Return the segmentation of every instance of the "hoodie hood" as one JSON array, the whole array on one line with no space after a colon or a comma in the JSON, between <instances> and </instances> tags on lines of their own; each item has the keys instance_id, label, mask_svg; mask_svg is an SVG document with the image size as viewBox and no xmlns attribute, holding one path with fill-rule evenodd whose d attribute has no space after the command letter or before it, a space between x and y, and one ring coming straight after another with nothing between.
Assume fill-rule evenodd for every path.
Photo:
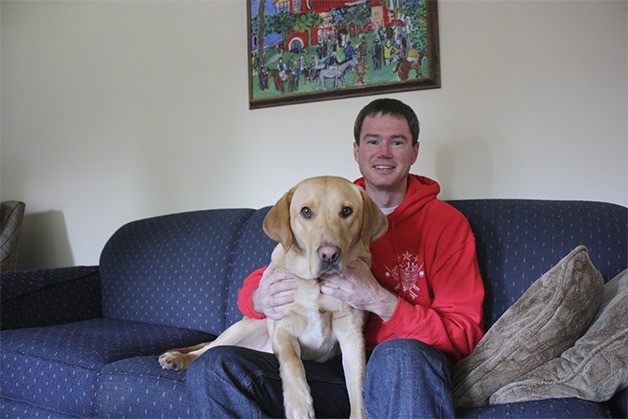
<instances>
[{"instance_id":1,"label":"hoodie hood","mask_svg":"<svg viewBox=\"0 0 628 419\"><path fill-rule=\"evenodd\" d=\"M392 213L388 215L389 222L397 224L411 217L421 210L427 204L435 199L440 191L440 185L435 181L426 177L413 174L408 174L408 187L406 195L403 201ZM365 178L359 178L353 183L365 189Z\"/></svg>"}]
</instances>

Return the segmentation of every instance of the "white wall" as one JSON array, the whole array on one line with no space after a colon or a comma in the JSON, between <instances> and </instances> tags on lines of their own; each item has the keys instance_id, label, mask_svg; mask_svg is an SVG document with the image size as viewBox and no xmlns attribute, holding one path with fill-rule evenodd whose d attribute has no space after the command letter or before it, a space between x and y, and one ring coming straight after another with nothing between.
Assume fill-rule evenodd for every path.
<instances>
[{"instance_id":1,"label":"white wall","mask_svg":"<svg viewBox=\"0 0 628 419\"><path fill-rule=\"evenodd\" d=\"M352 123L356 112L374 96L252 110L247 109L246 8L243 0L185 1L1 1L1 199L25 200L27 212L19 266L25 268L97 263L103 244L118 227L131 220L171 212L222 207L260 207L274 203L285 190L304 177L330 173L355 179L359 175L352 157ZM623 1L439 1L442 89L393 94L413 107L422 121L421 152L415 171L441 181L443 198L537 198L599 200L628 205L627 166L627 3Z\"/></svg>"}]
</instances>

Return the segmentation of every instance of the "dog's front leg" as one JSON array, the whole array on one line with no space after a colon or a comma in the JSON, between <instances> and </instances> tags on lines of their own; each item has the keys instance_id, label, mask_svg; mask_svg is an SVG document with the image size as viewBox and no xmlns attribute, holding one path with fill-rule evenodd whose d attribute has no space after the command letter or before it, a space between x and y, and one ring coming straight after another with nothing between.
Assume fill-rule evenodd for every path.
<instances>
[{"instance_id":1,"label":"dog's front leg","mask_svg":"<svg viewBox=\"0 0 628 419\"><path fill-rule=\"evenodd\" d=\"M309 386L307 382L304 366L300 357L301 351L298 340L287 331L280 327L276 327L273 337L273 351L276 355L278 359L280 368L280 374L282 382L285 414L288 419L315 418L314 408Z\"/></svg>"},{"instance_id":2,"label":"dog's front leg","mask_svg":"<svg viewBox=\"0 0 628 419\"><path fill-rule=\"evenodd\" d=\"M366 413L363 395L363 391L366 369L366 361L365 344L362 329L363 320L362 313L356 313L345 315L333 319L333 329L339 343L342 355L342 360L345 376L345 380L350 402L350 418L354 419L361 418L366 418Z\"/></svg>"}]
</instances>

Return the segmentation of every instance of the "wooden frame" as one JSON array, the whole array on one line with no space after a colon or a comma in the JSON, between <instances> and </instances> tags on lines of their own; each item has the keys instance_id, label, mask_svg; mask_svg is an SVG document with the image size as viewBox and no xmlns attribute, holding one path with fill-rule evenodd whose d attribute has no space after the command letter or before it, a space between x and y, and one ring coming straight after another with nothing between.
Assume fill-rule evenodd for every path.
<instances>
[{"instance_id":1,"label":"wooden frame","mask_svg":"<svg viewBox=\"0 0 628 419\"><path fill-rule=\"evenodd\" d=\"M440 88L440 72L437 0L247 0L249 108L258 108L358 96L435 88Z\"/></svg>"}]
</instances>

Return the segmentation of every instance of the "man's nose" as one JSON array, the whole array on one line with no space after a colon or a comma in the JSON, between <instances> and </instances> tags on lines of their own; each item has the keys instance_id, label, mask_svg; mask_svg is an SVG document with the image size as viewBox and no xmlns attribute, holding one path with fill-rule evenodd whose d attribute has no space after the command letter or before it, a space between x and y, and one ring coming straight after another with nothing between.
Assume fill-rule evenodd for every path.
<instances>
[{"instance_id":1,"label":"man's nose","mask_svg":"<svg viewBox=\"0 0 628 419\"><path fill-rule=\"evenodd\" d=\"M391 158L392 154L390 145L386 144L380 144L377 153L379 158Z\"/></svg>"}]
</instances>

